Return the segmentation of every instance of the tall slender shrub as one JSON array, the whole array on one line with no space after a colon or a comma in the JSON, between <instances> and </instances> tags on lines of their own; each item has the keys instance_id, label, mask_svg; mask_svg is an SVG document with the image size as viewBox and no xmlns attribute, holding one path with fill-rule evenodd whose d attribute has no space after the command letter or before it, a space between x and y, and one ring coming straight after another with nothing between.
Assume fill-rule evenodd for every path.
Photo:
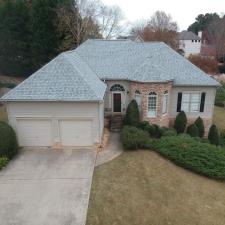
<instances>
[{"instance_id":1,"label":"tall slender shrub","mask_svg":"<svg viewBox=\"0 0 225 225\"><path fill-rule=\"evenodd\" d=\"M201 117L198 117L195 122L194 124L195 124L198 129L199 136L201 139L204 135L205 128L204 125L203 121Z\"/></svg>"},{"instance_id":2,"label":"tall slender shrub","mask_svg":"<svg viewBox=\"0 0 225 225\"><path fill-rule=\"evenodd\" d=\"M209 128L208 139L211 144L218 145L219 143L219 133L217 128L216 125L212 124L214 125L211 125L210 130Z\"/></svg>"},{"instance_id":3,"label":"tall slender shrub","mask_svg":"<svg viewBox=\"0 0 225 225\"><path fill-rule=\"evenodd\" d=\"M139 127L140 121L140 116L137 102L135 101L137 100L132 100L129 104L127 108L126 115L124 120L124 124L127 125L138 127Z\"/></svg>"},{"instance_id":4,"label":"tall slender shrub","mask_svg":"<svg viewBox=\"0 0 225 225\"><path fill-rule=\"evenodd\" d=\"M187 119L186 115L184 111L181 111L176 117L174 125L174 127L179 135L179 133L184 133L187 123Z\"/></svg>"}]
</instances>

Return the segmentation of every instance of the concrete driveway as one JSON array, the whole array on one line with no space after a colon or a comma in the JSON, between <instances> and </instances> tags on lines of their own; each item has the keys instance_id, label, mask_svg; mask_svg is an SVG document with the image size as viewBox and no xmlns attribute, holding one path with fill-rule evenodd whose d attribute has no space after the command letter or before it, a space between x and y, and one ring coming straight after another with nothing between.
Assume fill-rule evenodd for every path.
<instances>
[{"instance_id":1,"label":"concrete driveway","mask_svg":"<svg viewBox=\"0 0 225 225\"><path fill-rule=\"evenodd\" d=\"M84 225L86 221L86 216L93 173L96 155L95 150L80 149L82 150L59 150L38 149L34 150L25 150L20 153L17 158L12 161L5 169L0 172L0 224L3 225Z\"/></svg>"}]
</instances>

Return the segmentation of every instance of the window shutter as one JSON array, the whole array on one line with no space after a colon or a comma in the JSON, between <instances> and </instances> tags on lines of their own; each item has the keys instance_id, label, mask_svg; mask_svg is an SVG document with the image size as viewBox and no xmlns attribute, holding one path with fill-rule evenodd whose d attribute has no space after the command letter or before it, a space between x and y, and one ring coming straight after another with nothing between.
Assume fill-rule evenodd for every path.
<instances>
[{"instance_id":1,"label":"window shutter","mask_svg":"<svg viewBox=\"0 0 225 225\"><path fill-rule=\"evenodd\" d=\"M207 93L203 92L201 94L201 99L200 108L200 112L204 112L205 98L206 94Z\"/></svg>"},{"instance_id":2,"label":"window shutter","mask_svg":"<svg viewBox=\"0 0 225 225\"><path fill-rule=\"evenodd\" d=\"M177 108L177 112L180 112L181 110L182 97L182 93L180 91L178 94Z\"/></svg>"}]
</instances>

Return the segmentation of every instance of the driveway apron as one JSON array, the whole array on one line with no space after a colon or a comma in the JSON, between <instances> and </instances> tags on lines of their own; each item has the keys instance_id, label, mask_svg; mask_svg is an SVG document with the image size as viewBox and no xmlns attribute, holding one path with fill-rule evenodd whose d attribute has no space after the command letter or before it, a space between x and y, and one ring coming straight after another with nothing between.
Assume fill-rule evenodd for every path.
<instances>
[{"instance_id":1,"label":"driveway apron","mask_svg":"<svg viewBox=\"0 0 225 225\"><path fill-rule=\"evenodd\" d=\"M33 149L28 150L23 150L15 159L11 161L7 167L0 172L0 224L3 225L85 225L92 179L96 155L96 151L91 149L68 150Z\"/></svg>"}]
</instances>

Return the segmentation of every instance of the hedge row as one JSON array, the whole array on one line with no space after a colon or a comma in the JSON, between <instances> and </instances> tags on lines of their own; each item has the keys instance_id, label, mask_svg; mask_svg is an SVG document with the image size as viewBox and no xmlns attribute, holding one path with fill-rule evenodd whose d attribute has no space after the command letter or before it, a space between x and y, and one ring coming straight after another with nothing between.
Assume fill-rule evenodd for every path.
<instances>
[{"instance_id":1,"label":"hedge row","mask_svg":"<svg viewBox=\"0 0 225 225\"><path fill-rule=\"evenodd\" d=\"M196 140L187 135L177 135L179 136L168 137L164 137L158 140L153 142L153 148L159 153L173 161L177 164L183 167L198 173L212 178L219 179L225 179L225 149L220 147L215 146L207 143L203 143Z\"/></svg>"}]
</instances>

